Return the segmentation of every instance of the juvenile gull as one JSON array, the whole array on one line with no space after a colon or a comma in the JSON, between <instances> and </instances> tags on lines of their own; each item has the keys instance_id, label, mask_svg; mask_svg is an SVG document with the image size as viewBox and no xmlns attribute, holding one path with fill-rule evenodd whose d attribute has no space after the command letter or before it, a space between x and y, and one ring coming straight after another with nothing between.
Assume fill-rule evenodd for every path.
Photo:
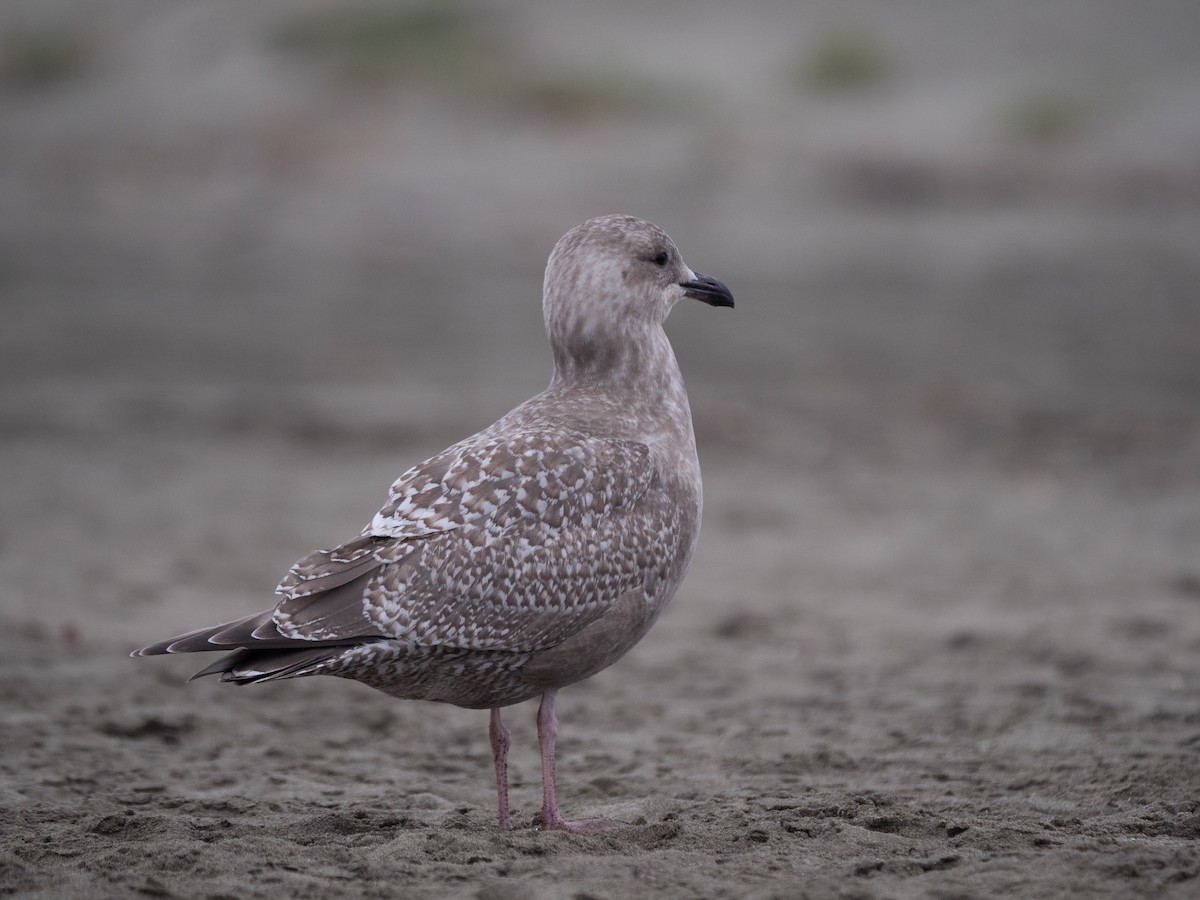
<instances>
[{"instance_id":1,"label":"juvenile gull","mask_svg":"<svg viewBox=\"0 0 1200 900\"><path fill-rule=\"evenodd\" d=\"M141 648L133 656L213 650L233 651L192 677L220 673L221 680L242 684L321 674L355 679L398 698L431 700L491 711L489 733L494 757L500 826L510 828L506 758L511 736L501 717L501 708L541 695L537 724L543 772L542 827L572 831L603 830L620 824L598 819L567 821L559 813L555 792L556 693L614 663L645 634L671 599L687 570L699 533L702 502L701 480L686 389L663 325L672 306L683 297L732 308L734 300L724 283L689 269L666 232L647 222L623 215L593 218L568 232L553 249L545 273L543 311L555 368L549 387L485 429L405 472L391 487L387 502L357 538L330 550L319 550L298 561L276 589L284 598L271 610Z\"/></svg>"}]
</instances>

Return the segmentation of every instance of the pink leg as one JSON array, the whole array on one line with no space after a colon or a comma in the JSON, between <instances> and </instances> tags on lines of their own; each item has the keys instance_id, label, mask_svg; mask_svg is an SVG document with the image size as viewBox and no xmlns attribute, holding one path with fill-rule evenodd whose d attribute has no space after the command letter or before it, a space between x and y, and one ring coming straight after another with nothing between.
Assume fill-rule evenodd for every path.
<instances>
[{"instance_id":1,"label":"pink leg","mask_svg":"<svg viewBox=\"0 0 1200 900\"><path fill-rule=\"evenodd\" d=\"M499 826L504 829L512 829L512 820L509 810L508 793L507 754L510 744L510 732L502 721L500 708L493 708L490 715L489 736L494 758L499 812Z\"/></svg>"},{"instance_id":2,"label":"pink leg","mask_svg":"<svg viewBox=\"0 0 1200 900\"><path fill-rule=\"evenodd\" d=\"M625 827L625 823L599 818L576 820L564 820L559 812L556 797L556 778L555 755L558 726L555 710L556 691L547 691L543 695L537 716L537 723L542 764L543 786L542 828L578 833L610 831Z\"/></svg>"}]
</instances>

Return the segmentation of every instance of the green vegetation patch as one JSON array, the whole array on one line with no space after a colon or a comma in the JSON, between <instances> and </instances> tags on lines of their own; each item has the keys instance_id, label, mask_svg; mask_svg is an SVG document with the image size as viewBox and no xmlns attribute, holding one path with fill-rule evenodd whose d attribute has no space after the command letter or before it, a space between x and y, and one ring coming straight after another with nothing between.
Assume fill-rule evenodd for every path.
<instances>
[{"instance_id":1,"label":"green vegetation patch","mask_svg":"<svg viewBox=\"0 0 1200 900\"><path fill-rule=\"evenodd\" d=\"M1087 116L1086 105L1080 98L1065 91L1040 91L1026 94L1016 100L1004 111L1002 122L1005 133L1024 143L1046 146L1060 144L1077 136L1083 129Z\"/></svg>"},{"instance_id":2,"label":"green vegetation patch","mask_svg":"<svg viewBox=\"0 0 1200 900\"><path fill-rule=\"evenodd\" d=\"M663 84L633 76L621 68L596 68L544 70L520 57L488 15L456 4L370 2L302 16L279 33L279 45L290 52L329 65L336 74L355 85L374 82L386 87L401 81L450 90L465 99L567 122L615 115L638 115L679 108L690 102L690 95L675 85Z\"/></svg>"},{"instance_id":3,"label":"green vegetation patch","mask_svg":"<svg viewBox=\"0 0 1200 900\"><path fill-rule=\"evenodd\" d=\"M817 41L801 60L798 67L798 82L809 90L824 93L840 93L860 91L880 86L893 71L892 63L880 39L868 29L843 27L833 31Z\"/></svg>"},{"instance_id":4,"label":"green vegetation patch","mask_svg":"<svg viewBox=\"0 0 1200 900\"><path fill-rule=\"evenodd\" d=\"M472 17L454 5L432 3L427 5L363 5L317 13L298 20L283 30L279 39L285 48L329 61L346 77L363 80L421 75L448 76L465 69L482 44Z\"/></svg>"},{"instance_id":5,"label":"green vegetation patch","mask_svg":"<svg viewBox=\"0 0 1200 900\"><path fill-rule=\"evenodd\" d=\"M585 119L608 114L638 113L645 114L682 108L692 102L691 96L680 87L632 77L621 70L582 69L546 73L532 77L517 77L509 89L511 98L518 105L559 119Z\"/></svg>"}]
</instances>

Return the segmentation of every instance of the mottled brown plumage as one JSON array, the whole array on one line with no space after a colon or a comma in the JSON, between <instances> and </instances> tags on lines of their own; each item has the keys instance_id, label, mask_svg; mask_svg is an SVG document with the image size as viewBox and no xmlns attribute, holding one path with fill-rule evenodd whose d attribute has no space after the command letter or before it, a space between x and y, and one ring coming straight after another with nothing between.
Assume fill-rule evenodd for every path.
<instances>
[{"instance_id":1,"label":"mottled brown plumage","mask_svg":"<svg viewBox=\"0 0 1200 900\"><path fill-rule=\"evenodd\" d=\"M569 823L558 815L553 786L554 692L596 673L622 656L644 635L673 595L687 569L700 528L701 482L686 392L662 322L682 296L731 307L733 299L723 284L689 270L668 236L652 224L621 215L592 219L563 237L549 257L544 288L544 315L556 365L550 387L485 429L405 472L392 486L386 503L356 539L298 560L276 590L283 597L272 610L144 647L135 656L207 650L233 651L193 677L219 673L222 680L244 684L325 673L358 680L394 696L490 709L502 825L509 825L504 757L509 743L498 709L542 694L539 723L546 779L544 826L586 830L596 823Z\"/></svg>"}]
</instances>

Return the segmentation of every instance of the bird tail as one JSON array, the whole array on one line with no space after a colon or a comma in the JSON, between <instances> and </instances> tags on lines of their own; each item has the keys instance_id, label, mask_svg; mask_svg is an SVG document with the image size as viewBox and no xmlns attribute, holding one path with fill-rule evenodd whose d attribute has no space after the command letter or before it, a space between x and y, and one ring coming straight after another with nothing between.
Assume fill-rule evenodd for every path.
<instances>
[{"instance_id":1,"label":"bird tail","mask_svg":"<svg viewBox=\"0 0 1200 900\"><path fill-rule=\"evenodd\" d=\"M220 659L191 676L189 682L208 675L220 674L220 681L240 684L250 684L318 674L325 672L328 663L340 657L345 650L345 646L325 646L290 650L274 650L240 649Z\"/></svg>"},{"instance_id":2,"label":"bird tail","mask_svg":"<svg viewBox=\"0 0 1200 900\"><path fill-rule=\"evenodd\" d=\"M279 632L272 617L274 610L269 610L230 622L193 631L132 651L132 657L207 651L234 651L194 674L188 681L211 674L221 674L221 681L245 684L320 673L327 668L326 664L351 647L381 638L373 635L359 635L327 640L307 640L287 637Z\"/></svg>"}]
</instances>

